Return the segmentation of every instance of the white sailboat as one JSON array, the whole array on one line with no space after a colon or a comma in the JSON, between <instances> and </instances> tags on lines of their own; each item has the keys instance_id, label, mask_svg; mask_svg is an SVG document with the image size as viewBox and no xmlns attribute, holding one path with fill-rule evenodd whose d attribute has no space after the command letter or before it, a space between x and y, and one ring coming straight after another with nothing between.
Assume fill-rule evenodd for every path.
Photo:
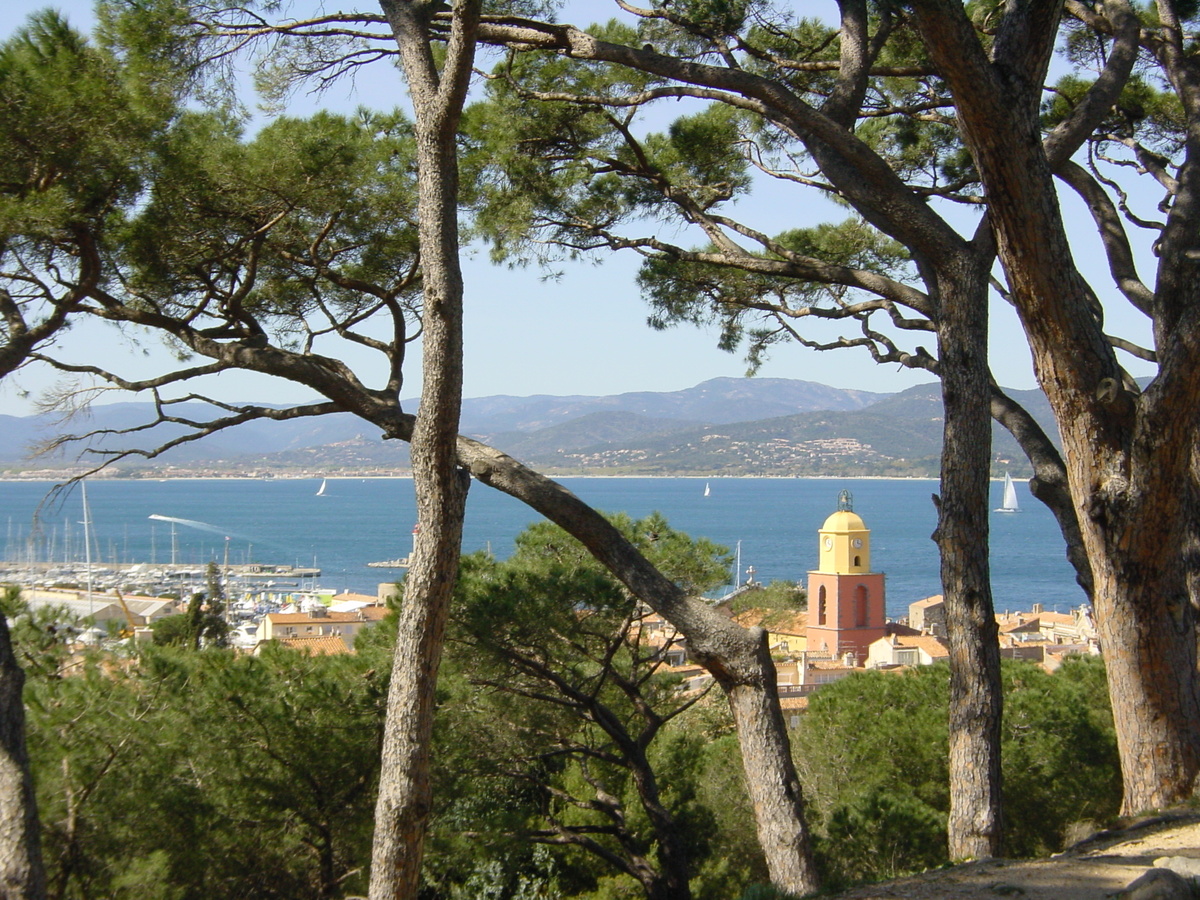
<instances>
[{"instance_id":1,"label":"white sailboat","mask_svg":"<svg viewBox=\"0 0 1200 900\"><path fill-rule=\"evenodd\" d=\"M703 496L706 497L710 496L710 486L707 482L704 489Z\"/></svg>"},{"instance_id":2,"label":"white sailboat","mask_svg":"<svg viewBox=\"0 0 1200 900\"><path fill-rule=\"evenodd\" d=\"M1005 477L1003 493L1002 505L994 511L998 512L1013 513L1020 511L1015 485L1009 473L1006 472Z\"/></svg>"},{"instance_id":3,"label":"white sailboat","mask_svg":"<svg viewBox=\"0 0 1200 900\"><path fill-rule=\"evenodd\" d=\"M316 493L316 496L324 496L326 493L327 484L327 480L323 478L321 485L319 489Z\"/></svg>"}]
</instances>

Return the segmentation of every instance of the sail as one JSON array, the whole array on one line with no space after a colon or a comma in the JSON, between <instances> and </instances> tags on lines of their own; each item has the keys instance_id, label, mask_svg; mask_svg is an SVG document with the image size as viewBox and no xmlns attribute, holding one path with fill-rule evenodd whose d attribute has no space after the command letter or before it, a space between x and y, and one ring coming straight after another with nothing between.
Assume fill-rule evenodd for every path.
<instances>
[{"instance_id":1,"label":"sail","mask_svg":"<svg viewBox=\"0 0 1200 900\"><path fill-rule=\"evenodd\" d=\"M703 496L707 497L710 496L710 487L707 481L705 487L704 491Z\"/></svg>"},{"instance_id":2,"label":"sail","mask_svg":"<svg viewBox=\"0 0 1200 900\"><path fill-rule=\"evenodd\" d=\"M326 491L327 484L327 480L323 479L320 487L315 496L324 496Z\"/></svg>"},{"instance_id":3,"label":"sail","mask_svg":"<svg viewBox=\"0 0 1200 900\"><path fill-rule=\"evenodd\" d=\"M1015 485L1009 473L1006 472L1004 484L1002 504L997 510L999 512L1020 512Z\"/></svg>"}]
</instances>

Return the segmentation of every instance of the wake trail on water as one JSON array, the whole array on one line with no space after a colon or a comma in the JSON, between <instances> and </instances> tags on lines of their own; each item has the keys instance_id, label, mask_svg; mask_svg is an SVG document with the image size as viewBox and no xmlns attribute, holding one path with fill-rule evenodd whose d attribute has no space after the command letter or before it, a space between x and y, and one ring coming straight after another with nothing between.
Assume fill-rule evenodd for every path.
<instances>
[{"instance_id":1,"label":"wake trail on water","mask_svg":"<svg viewBox=\"0 0 1200 900\"><path fill-rule=\"evenodd\" d=\"M210 533L223 536L228 539L235 539L286 553L293 553L292 549L275 543L235 532L212 524L184 518L167 516L152 513L148 518L152 520L174 523Z\"/></svg>"}]
</instances>

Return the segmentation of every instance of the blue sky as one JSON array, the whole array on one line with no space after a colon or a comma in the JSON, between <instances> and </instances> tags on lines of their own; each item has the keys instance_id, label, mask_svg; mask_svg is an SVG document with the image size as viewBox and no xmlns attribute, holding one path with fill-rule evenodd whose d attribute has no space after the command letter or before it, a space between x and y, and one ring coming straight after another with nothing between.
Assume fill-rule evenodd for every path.
<instances>
[{"instance_id":1,"label":"blue sky","mask_svg":"<svg viewBox=\"0 0 1200 900\"><path fill-rule=\"evenodd\" d=\"M647 310L633 281L638 261L631 255L614 255L601 264L583 263L560 265L561 277L548 281L536 267L515 270L491 265L484 252L468 251L466 262L466 396L553 394L601 395L643 390L668 391L686 388L713 377L744 375L743 359L716 349L716 334L685 326L658 333L645 326ZM821 353L783 344L761 370L759 376L805 379L844 388L889 392L932 380L925 374L874 364L863 350ZM290 112L303 114L320 106L348 110L360 105L387 108L404 103L404 86L398 72L378 64L352 87L334 88L319 98L298 97ZM993 306L992 365L997 378L1005 386L1022 389L1035 387L1028 351L1014 314L999 300ZM827 207L807 209L792 200L780 201L771 191L762 191L734 209L768 232L815 223ZM300 389L260 376L225 374L212 389L223 399L283 403L309 399ZM23 415L32 409L23 392L38 393L55 381L48 373L30 369L0 384L0 413ZM104 338L136 378L149 373L168 356L151 341L131 353L108 332ZM6 0L0 7L0 35L7 35L22 24L27 14L48 4L35 0ZM90 0L64 0L52 4L82 28L90 23ZM1110 329L1145 342L1145 326L1116 311L1109 316ZM577 21L605 18L611 13L603 0L587 0L575 6ZM64 348L94 348L98 333L83 326L63 339ZM420 374L413 359L408 370L407 397L416 395ZM1080 248L1081 258L1101 264L1086 244ZM933 349L934 339L926 334L916 341ZM1132 367L1136 375L1148 369ZM1105 277L1093 281L1104 287Z\"/></svg>"}]
</instances>

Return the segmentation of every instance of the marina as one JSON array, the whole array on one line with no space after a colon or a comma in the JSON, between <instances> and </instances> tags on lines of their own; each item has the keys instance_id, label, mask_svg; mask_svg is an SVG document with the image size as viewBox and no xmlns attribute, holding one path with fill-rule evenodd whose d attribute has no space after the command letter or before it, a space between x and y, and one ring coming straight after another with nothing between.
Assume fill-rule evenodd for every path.
<instances>
[{"instance_id":1,"label":"marina","mask_svg":"<svg viewBox=\"0 0 1200 900\"><path fill-rule=\"evenodd\" d=\"M26 562L6 560L0 568L0 581L45 588L76 588L87 583L89 573L95 590L118 590L155 596L165 593L182 593L203 587L207 574L207 566L135 563L112 563L97 565L57 562ZM222 582L240 592L251 593L281 588L316 588L321 572L318 568L252 563L218 567Z\"/></svg>"}]
</instances>

